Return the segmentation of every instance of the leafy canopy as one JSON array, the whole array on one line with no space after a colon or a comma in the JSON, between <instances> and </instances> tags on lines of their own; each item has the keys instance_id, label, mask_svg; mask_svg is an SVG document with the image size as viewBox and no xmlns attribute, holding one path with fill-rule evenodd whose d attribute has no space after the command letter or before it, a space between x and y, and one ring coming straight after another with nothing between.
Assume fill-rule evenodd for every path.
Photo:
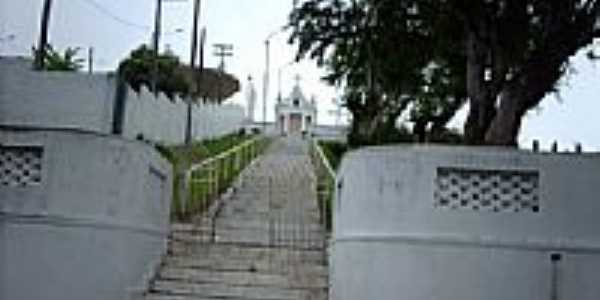
<instances>
[{"instance_id":1,"label":"leafy canopy","mask_svg":"<svg viewBox=\"0 0 600 300\"><path fill-rule=\"evenodd\" d=\"M62 53L54 49L53 45L47 44L44 50L44 63L45 67L44 70L49 71L53 71L74 72L79 70L83 68L84 59L77 56L81 48L77 47L67 47ZM35 49L32 50L36 53Z\"/></svg>"},{"instance_id":2,"label":"leafy canopy","mask_svg":"<svg viewBox=\"0 0 600 300\"><path fill-rule=\"evenodd\" d=\"M426 130L433 130L451 117L462 104L468 100L470 110L465 126L466 142L473 144L515 145L523 116L541 102L546 94L555 90L557 83L567 69L570 57L589 45L599 36L600 0L568 0L554 1L532 0L479 0L475 1L443 0L307 0L301 3L297 0L289 19L292 30L289 42L296 43L298 59L309 57L328 69L327 81L344 86L347 105L354 117L353 130L368 136L376 133L372 130L364 130L360 119L364 117L374 120L395 120L398 111L410 108L413 122ZM367 128L378 128L376 124L364 123Z\"/></svg>"},{"instance_id":3,"label":"leafy canopy","mask_svg":"<svg viewBox=\"0 0 600 300\"><path fill-rule=\"evenodd\" d=\"M158 55L158 72L157 89L172 98L176 95L186 97L191 94L194 99L202 98L211 101L215 101L227 99L240 90L240 84L238 79L231 74L223 73L214 69L204 69L200 72L182 63L179 58L172 53L167 51ZM119 72L125 80L134 90L139 91L143 85L151 89L154 75L154 71L156 58L153 50L146 45L142 45L131 52L130 56L121 62L119 68Z\"/></svg>"},{"instance_id":4,"label":"leafy canopy","mask_svg":"<svg viewBox=\"0 0 600 300\"><path fill-rule=\"evenodd\" d=\"M389 0L373 1L311 0L298 5L291 14L289 22L292 29L290 43L297 43L297 59L312 58L329 72L324 79L331 84L342 86L344 90L344 103L353 115L351 143L368 144L386 142L394 129L399 116L407 110L411 110L413 115L419 114L419 120L433 130L443 130L447 123L464 102L464 86L460 85L464 78L460 55L442 56L442 52L431 46L435 41L431 31L412 8L412 2ZM431 81L429 72L435 70L435 82ZM423 107L428 107L426 114Z\"/></svg>"}]
</instances>

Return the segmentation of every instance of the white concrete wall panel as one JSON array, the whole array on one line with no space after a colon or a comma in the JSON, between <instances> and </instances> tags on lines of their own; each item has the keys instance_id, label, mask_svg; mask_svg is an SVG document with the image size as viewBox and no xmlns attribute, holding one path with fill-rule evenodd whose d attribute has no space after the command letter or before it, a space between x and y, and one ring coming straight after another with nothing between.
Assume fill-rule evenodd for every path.
<instances>
[{"instance_id":1,"label":"white concrete wall panel","mask_svg":"<svg viewBox=\"0 0 600 300\"><path fill-rule=\"evenodd\" d=\"M50 300L69 299L124 299L143 288L166 249L171 198L171 166L150 147L142 143L91 134L51 131L1 131L0 144L4 149L8 147L42 148L41 181L38 185L16 186L0 185L0 299L46 299Z\"/></svg>"},{"instance_id":2,"label":"white concrete wall panel","mask_svg":"<svg viewBox=\"0 0 600 300\"><path fill-rule=\"evenodd\" d=\"M33 72L29 62L19 58L0 58L0 125L13 126L52 128L67 128L84 130L103 133L111 133L114 96L114 80L112 76L62 72Z\"/></svg>"},{"instance_id":3,"label":"white concrete wall panel","mask_svg":"<svg viewBox=\"0 0 600 300\"><path fill-rule=\"evenodd\" d=\"M600 226L598 192L600 185L600 154L562 154L534 153L496 148L479 148L428 146L398 146L365 149L350 153L344 160L338 178L339 187L335 201L332 267L333 299L404 299L408 300L435 299L457 300L480 299L550 299L553 292L561 299L600 299L600 289L592 283L600 274ZM442 205L435 201L446 184L456 184L458 199L454 204ZM460 171L454 183L442 182L447 168ZM552 261L552 253L561 255L557 261ZM529 203L535 198L539 206L535 208ZM535 180L521 174L537 175ZM553 285L553 276L559 279Z\"/></svg>"},{"instance_id":4,"label":"white concrete wall panel","mask_svg":"<svg viewBox=\"0 0 600 300\"><path fill-rule=\"evenodd\" d=\"M148 140L162 142L168 144L184 144L187 113L187 105L184 100L178 97L170 99L160 93L159 99L143 87L139 93L129 89L126 106L126 116L124 134L128 139L134 139L141 135ZM219 105L198 103L193 105L192 112L193 140L202 140L210 138L214 138L235 132L242 128L244 120L244 111L241 106L228 104Z\"/></svg>"},{"instance_id":5,"label":"white concrete wall panel","mask_svg":"<svg viewBox=\"0 0 600 300\"><path fill-rule=\"evenodd\" d=\"M115 77L110 75L90 75L81 73L59 72L32 72L29 62L19 58L0 58L0 125L35 128L72 129L108 134L112 132L115 97ZM180 144L184 143L187 112L187 105L179 96L171 100L163 94L156 96L143 86L138 94L128 87L126 99L123 135L129 139L135 139L141 136L146 140L168 144ZM194 104L193 109L193 139L198 140L217 137L238 131L243 127L244 117L244 108L238 105Z\"/></svg>"}]
</instances>

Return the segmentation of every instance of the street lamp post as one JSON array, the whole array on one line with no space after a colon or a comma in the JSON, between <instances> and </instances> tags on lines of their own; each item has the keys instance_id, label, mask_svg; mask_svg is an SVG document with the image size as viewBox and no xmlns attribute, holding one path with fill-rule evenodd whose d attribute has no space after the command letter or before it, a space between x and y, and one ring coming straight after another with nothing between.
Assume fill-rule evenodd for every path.
<instances>
[{"instance_id":1,"label":"street lamp post","mask_svg":"<svg viewBox=\"0 0 600 300\"><path fill-rule=\"evenodd\" d=\"M263 85L263 116L262 120L263 124L263 134L266 134L267 124L266 120L267 108L268 93L269 89L270 71L270 40L278 34L284 31L287 28L284 26L271 33L266 37L265 42L265 63L266 61L265 69Z\"/></svg>"},{"instance_id":2,"label":"street lamp post","mask_svg":"<svg viewBox=\"0 0 600 300\"><path fill-rule=\"evenodd\" d=\"M266 50L265 54L266 64L263 82L263 101L262 110L263 108L262 116L263 134L267 135L266 134L267 125L266 124L266 118L267 108L266 110L268 95L269 81L270 59L270 42L268 37L265 41L265 50Z\"/></svg>"}]
</instances>

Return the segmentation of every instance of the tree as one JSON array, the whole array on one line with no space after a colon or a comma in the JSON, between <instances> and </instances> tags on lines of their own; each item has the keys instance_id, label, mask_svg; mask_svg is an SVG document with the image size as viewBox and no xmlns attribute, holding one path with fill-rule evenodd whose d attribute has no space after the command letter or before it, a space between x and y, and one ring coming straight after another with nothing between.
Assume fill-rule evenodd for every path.
<instances>
[{"instance_id":1,"label":"tree","mask_svg":"<svg viewBox=\"0 0 600 300\"><path fill-rule=\"evenodd\" d=\"M567 69L570 58L579 50L591 44L594 37L598 36L597 20L600 14L600 1L591 0L533 1L504 0L504 1L479 1L472 5L467 6L459 1L450 1L448 12L463 22L466 42L465 51L467 55L467 87L470 100L470 111L465 128L469 142L475 144L516 145L522 118L530 110L536 107L547 94L554 91L557 83Z\"/></svg>"},{"instance_id":2,"label":"tree","mask_svg":"<svg viewBox=\"0 0 600 300\"><path fill-rule=\"evenodd\" d=\"M352 129L349 138L351 144L369 144L385 142L390 130L395 128L396 119L407 107L410 101L406 92L414 87L414 82L419 81L419 74L414 65L420 63L413 60L404 60L398 55L398 51L415 51L402 44L402 40L388 38L387 29L400 33L406 30L401 24L389 22L393 19L383 7L371 5L366 1L354 1L350 3L334 0L322 1L314 0L305 2L294 10L290 16L290 24L293 30L289 41L298 43L298 59L308 56L317 59L318 64L328 67L328 74L324 79L331 84L345 86L344 104L353 115ZM393 1L388 1L386 5L393 5Z\"/></svg>"},{"instance_id":3,"label":"tree","mask_svg":"<svg viewBox=\"0 0 600 300\"><path fill-rule=\"evenodd\" d=\"M333 68L348 76L366 72L378 79L367 90L378 86L384 92L375 94L374 100L390 92L389 86L400 87L402 97L415 103L412 117L421 133L436 118L442 121L455 112L461 101L468 99L470 110L464 127L466 142L470 144L515 145L524 115L539 104L546 94L554 91L557 83L567 69L570 57L579 50L589 45L599 33L600 0L574 0L552 1L528 0L483 0L473 1L451 0L309 0L294 9L289 20L293 30L291 41L298 42L298 56L303 57L308 53L311 58L333 57L334 61L347 61L347 68ZM410 77L418 70L425 70L433 62L446 68L444 81L430 82L418 76ZM364 97L353 97L375 112L384 111L388 107ZM440 108L435 108L435 103L448 108L448 112L438 114ZM437 83L445 81L454 82L451 89ZM395 70L396 74L384 70L381 65ZM358 85L364 92L365 79ZM365 55L365 48L370 50L371 56ZM349 90L356 90L356 86L349 84ZM377 45L365 47L359 45Z\"/></svg>"},{"instance_id":4,"label":"tree","mask_svg":"<svg viewBox=\"0 0 600 300\"><path fill-rule=\"evenodd\" d=\"M157 85L158 90L173 98L176 94L185 97L189 95L191 91L195 91L191 98L196 99L205 99L211 101L217 101L218 98L227 99L240 90L240 85L239 80L230 74L222 74L218 71L214 69L204 69L202 76L203 79L200 87L196 88L197 83L195 74L199 71L194 70L180 62L179 58L172 53L167 52L158 55L158 65L159 71ZM155 56L154 51L144 44L131 52L130 56L121 62L119 66L119 72L124 79L134 90L139 91L142 86L146 86L150 89L153 76Z\"/></svg>"},{"instance_id":5,"label":"tree","mask_svg":"<svg viewBox=\"0 0 600 300\"><path fill-rule=\"evenodd\" d=\"M156 58L153 50L145 45L143 45L132 51L129 57L121 62L119 66L119 73L123 78L134 90L139 91L142 86L152 87L152 84L155 60L158 59L158 72L157 89L170 97L174 97L176 94L183 95L187 93L189 84L186 79L177 69L180 65L179 59L171 53L165 53L161 54Z\"/></svg>"},{"instance_id":6,"label":"tree","mask_svg":"<svg viewBox=\"0 0 600 300\"><path fill-rule=\"evenodd\" d=\"M454 117L456 113L467 101L465 85L464 71L461 63L463 59L459 57L457 61L447 60L444 65L432 63L424 69L424 83L421 89L415 95L415 99L411 105L410 116L410 120L414 123L413 132L418 142L439 141L447 133L446 126L449 121Z\"/></svg>"},{"instance_id":7,"label":"tree","mask_svg":"<svg viewBox=\"0 0 600 300\"><path fill-rule=\"evenodd\" d=\"M42 66L43 64L43 70L50 71L59 71L72 72L80 70L83 66L85 59L78 57L79 47L74 48L70 47L66 48L63 53L61 53L54 49L52 45L47 44L43 52L41 52L37 49L33 49L34 55L40 55L43 59Z\"/></svg>"},{"instance_id":8,"label":"tree","mask_svg":"<svg viewBox=\"0 0 600 300\"><path fill-rule=\"evenodd\" d=\"M435 129L443 128L463 102L462 98L457 101L460 105L444 105L449 95L441 94L436 99L420 97L422 90L428 85L423 70L434 61L438 61L437 65L446 71L439 74L449 74L460 78L465 77L448 68L457 66L448 59L438 55L437 50L430 46L433 42L429 33L424 30L423 23L415 19L409 2L391 0L369 1L313 0L303 2L301 6L296 7L290 16L290 25L293 29L290 41L298 44L297 58L301 59L307 56L316 59L318 64L326 66L329 73L325 78L329 83L344 86L345 105L353 115L352 129L349 137L350 143L357 145L364 144L375 144L389 142L388 136L393 135L398 117L418 99L421 105L430 100L431 107L442 106L446 109L435 109L435 114L421 114L423 120L429 122L428 117L437 118ZM431 90L443 87L440 85L427 87ZM457 81L448 79L448 83Z\"/></svg>"}]
</instances>

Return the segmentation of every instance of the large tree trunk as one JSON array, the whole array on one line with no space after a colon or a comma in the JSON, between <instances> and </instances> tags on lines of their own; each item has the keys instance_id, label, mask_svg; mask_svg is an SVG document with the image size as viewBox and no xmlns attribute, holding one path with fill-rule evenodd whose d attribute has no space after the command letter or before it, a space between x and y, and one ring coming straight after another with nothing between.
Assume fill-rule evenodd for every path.
<instances>
[{"instance_id":1,"label":"large tree trunk","mask_svg":"<svg viewBox=\"0 0 600 300\"><path fill-rule=\"evenodd\" d=\"M525 100L522 92L521 94L517 87L508 87L501 96L500 106L496 115L485 137L485 143L488 145L511 146L518 146L518 141L517 140L521 126L522 119L527 110L522 106Z\"/></svg>"},{"instance_id":2,"label":"large tree trunk","mask_svg":"<svg viewBox=\"0 0 600 300\"><path fill-rule=\"evenodd\" d=\"M479 41L475 33L469 30L467 41L467 93L469 100L470 108L464 130L465 132L465 141L467 144L478 145L485 143L485 135L495 114L495 101L489 90L485 81L485 72L487 56L487 51L486 46Z\"/></svg>"},{"instance_id":3,"label":"large tree trunk","mask_svg":"<svg viewBox=\"0 0 600 300\"><path fill-rule=\"evenodd\" d=\"M375 115L369 114L362 112L363 113L353 114L353 118L351 131L349 139L349 144L352 146L359 146L373 144L375 143L377 124L377 119Z\"/></svg>"},{"instance_id":4,"label":"large tree trunk","mask_svg":"<svg viewBox=\"0 0 600 300\"><path fill-rule=\"evenodd\" d=\"M564 64L584 46L591 44L597 31L597 13L600 8L600 2L590 2L577 9L574 15L569 9L573 9L572 3L547 1L548 9L552 12L545 21L543 39L537 43L536 47L542 47L523 54L524 61L514 59L510 79L506 78L509 66L502 54L506 50L499 41L498 28L501 24L488 23L483 19L471 19L471 27L466 26L467 38L466 50L467 56L467 88L471 108L465 127L465 138L469 144L478 144L482 143L494 145L516 146L523 116L531 109L537 106L553 88L564 72ZM491 59L492 77L488 84L484 76L488 55ZM520 4L514 10L525 14L526 8L525 4ZM499 106L496 110L497 94L499 97ZM528 19L523 15L520 19Z\"/></svg>"},{"instance_id":5,"label":"large tree trunk","mask_svg":"<svg viewBox=\"0 0 600 300\"><path fill-rule=\"evenodd\" d=\"M416 142L422 144L426 142L427 140L427 121L426 121L422 119L415 121L413 129L413 134L414 134L416 138Z\"/></svg>"},{"instance_id":6,"label":"large tree trunk","mask_svg":"<svg viewBox=\"0 0 600 300\"><path fill-rule=\"evenodd\" d=\"M566 48L561 52L553 52L554 56L548 55L544 56L540 55L534 57L529 60L521 74L511 82L505 85L501 94L498 112L489 128L485 138L485 143L491 145L518 146L518 138L522 123L522 119L529 110L536 107L553 88L562 75L562 65L567 61L569 56L575 53L575 49Z\"/></svg>"}]
</instances>

